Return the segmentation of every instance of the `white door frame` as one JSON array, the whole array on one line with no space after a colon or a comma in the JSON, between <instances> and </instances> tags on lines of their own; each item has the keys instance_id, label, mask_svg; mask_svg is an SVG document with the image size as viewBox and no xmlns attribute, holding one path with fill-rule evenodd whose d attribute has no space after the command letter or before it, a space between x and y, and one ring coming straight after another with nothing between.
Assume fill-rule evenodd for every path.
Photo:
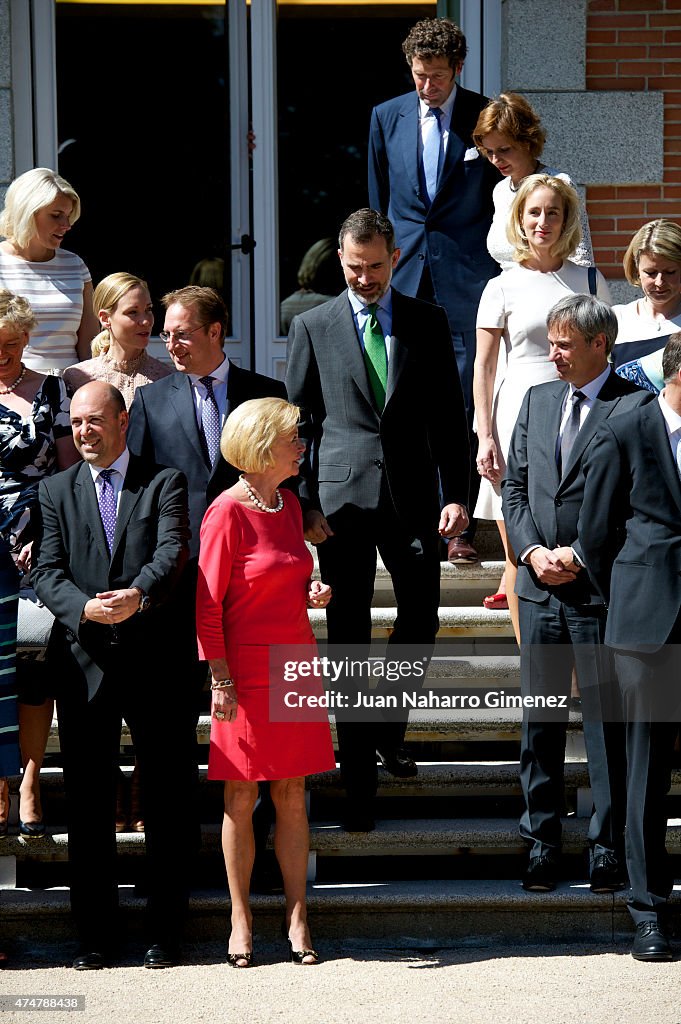
<instances>
[{"instance_id":1,"label":"white door frame","mask_svg":"<svg viewBox=\"0 0 681 1024\"><path fill-rule=\"evenodd\" d=\"M55 0L10 0L11 40L11 60L14 134L14 176L18 175L36 166L55 168L57 163L56 71L55 44Z\"/></svg>"}]
</instances>

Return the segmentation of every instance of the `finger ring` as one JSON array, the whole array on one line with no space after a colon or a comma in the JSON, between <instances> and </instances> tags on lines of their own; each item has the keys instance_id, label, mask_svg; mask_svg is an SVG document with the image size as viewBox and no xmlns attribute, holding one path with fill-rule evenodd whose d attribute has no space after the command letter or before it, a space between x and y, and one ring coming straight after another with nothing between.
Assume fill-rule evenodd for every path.
<instances>
[{"instance_id":1,"label":"finger ring","mask_svg":"<svg viewBox=\"0 0 681 1024\"><path fill-rule=\"evenodd\" d=\"M217 720L221 721L225 720L226 716L224 712L220 711L214 711L214 716Z\"/></svg>"}]
</instances>

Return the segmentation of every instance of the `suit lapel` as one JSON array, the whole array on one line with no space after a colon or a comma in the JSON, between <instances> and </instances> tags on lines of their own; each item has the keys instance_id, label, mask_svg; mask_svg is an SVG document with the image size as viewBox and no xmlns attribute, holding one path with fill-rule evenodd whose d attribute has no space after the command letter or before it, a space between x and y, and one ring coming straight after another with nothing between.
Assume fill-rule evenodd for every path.
<instances>
[{"instance_id":1,"label":"suit lapel","mask_svg":"<svg viewBox=\"0 0 681 1024\"><path fill-rule=\"evenodd\" d=\"M672 454L664 418L658 402L654 401L643 407L641 422L642 433L651 450L649 455L656 459L659 464L662 475L681 513L681 483L676 464Z\"/></svg>"},{"instance_id":2,"label":"suit lapel","mask_svg":"<svg viewBox=\"0 0 681 1024\"><path fill-rule=\"evenodd\" d=\"M419 142L418 138L419 128L419 101L415 92L404 98L396 131L398 140L405 166L406 175L416 194L420 196L421 190L419 175Z\"/></svg>"},{"instance_id":3,"label":"suit lapel","mask_svg":"<svg viewBox=\"0 0 681 1024\"><path fill-rule=\"evenodd\" d=\"M131 457L121 493L116 520L116 527L111 558L112 563L116 554L119 543L124 534L129 522L132 513L143 491L142 483L137 471L138 467L135 458Z\"/></svg>"},{"instance_id":4,"label":"suit lapel","mask_svg":"<svg viewBox=\"0 0 681 1024\"><path fill-rule=\"evenodd\" d=\"M94 482L88 465L84 462L76 478L74 488L74 495L80 514L81 519L95 546L106 563L110 564L110 556L102 522Z\"/></svg>"},{"instance_id":5,"label":"suit lapel","mask_svg":"<svg viewBox=\"0 0 681 1024\"><path fill-rule=\"evenodd\" d=\"M205 463L205 457L200 438L196 417L196 413L191 383L189 376L178 372L174 376L171 383L170 401L174 414L174 423L185 435L195 452L196 456L200 461Z\"/></svg>"},{"instance_id":6,"label":"suit lapel","mask_svg":"<svg viewBox=\"0 0 681 1024\"><path fill-rule=\"evenodd\" d=\"M548 455L547 462L551 477L552 489L558 490L561 482L555 455L564 401L568 385L559 385L548 394L544 410L544 416L540 426L540 439L548 438L551 443L546 450Z\"/></svg>"},{"instance_id":7,"label":"suit lapel","mask_svg":"<svg viewBox=\"0 0 681 1024\"><path fill-rule=\"evenodd\" d=\"M363 354L347 292L344 292L334 303L330 312L327 330L329 349L334 365L343 367L354 381L363 397L374 412L378 416L367 372Z\"/></svg>"},{"instance_id":8,"label":"suit lapel","mask_svg":"<svg viewBox=\"0 0 681 1024\"><path fill-rule=\"evenodd\" d=\"M462 122L462 108L465 103L465 94L461 87L457 85L457 90L452 111L448 140L437 192L433 203L437 202L438 197L443 190L447 179L453 172L457 165L463 158L466 148L466 140L461 137L457 131Z\"/></svg>"},{"instance_id":9,"label":"suit lapel","mask_svg":"<svg viewBox=\"0 0 681 1024\"><path fill-rule=\"evenodd\" d=\"M392 288L392 327L390 357L388 363L388 374L386 392L386 405L394 393L407 360L407 347L401 338L407 336L408 327L405 323L405 312L401 295Z\"/></svg>"}]
</instances>

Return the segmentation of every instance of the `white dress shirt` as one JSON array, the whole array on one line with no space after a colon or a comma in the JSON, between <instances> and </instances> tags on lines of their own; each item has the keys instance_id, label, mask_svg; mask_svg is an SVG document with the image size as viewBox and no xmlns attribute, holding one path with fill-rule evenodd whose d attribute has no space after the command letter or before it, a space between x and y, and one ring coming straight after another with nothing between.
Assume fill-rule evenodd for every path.
<instances>
[{"instance_id":1,"label":"white dress shirt","mask_svg":"<svg viewBox=\"0 0 681 1024\"><path fill-rule=\"evenodd\" d=\"M99 502L103 485L99 475L103 469L110 469L116 471L111 474L110 481L115 497L117 513L119 506L121 493L129 463L130 455L129 451L126 447L121 455L108 467L99 467L92 464L88 464L95 486L97 497Z\"/></svg>"},{"instance_id":2,"label":"white dress shirt","mask_svg":"<svg viewBox=\"0 0 681 1024\"><path fill-rule=\"evenodd\" d=\"M678 472L681 477L681 416L671 408L664 398L664 390L658 395L657 400L664 418L666 428L672 454Z\"/></svg>"}]
</instances>

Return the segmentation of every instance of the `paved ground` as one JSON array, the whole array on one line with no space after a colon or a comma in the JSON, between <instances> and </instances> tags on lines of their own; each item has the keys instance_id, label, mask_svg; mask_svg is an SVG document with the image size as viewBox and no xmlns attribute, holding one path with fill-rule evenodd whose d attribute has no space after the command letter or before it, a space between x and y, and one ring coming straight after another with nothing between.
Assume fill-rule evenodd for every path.
<instances>
[{"instance_id":1,"label":"paved ground","mask_svg":"<svg viewBox=\"0 0 681 1024\"><path fill-rule=\"evenodd\" d=\"M640 964L629 957L628 944L608 948L574 945L421 950L364 948L359 943L350 949L325 948L326 961L317 968L303 968L283 962L283 945L261 947L258 967L237 972L222 962L223 950L215 944L191 948L186 966L164 971L143 970L131 960L116 968L98 972L76 972L62 965L71 948L38 950L41 966L29 969L18 957L0 973L1 995L85 996L85 1012L48 1011L41 1015L11 1009L0 1011L0 1022L59 1024L198 1024L213 1022L225 1024L445 1024L681 1024L681 959L671 964Z\"/></svg>"}]
</instances>

